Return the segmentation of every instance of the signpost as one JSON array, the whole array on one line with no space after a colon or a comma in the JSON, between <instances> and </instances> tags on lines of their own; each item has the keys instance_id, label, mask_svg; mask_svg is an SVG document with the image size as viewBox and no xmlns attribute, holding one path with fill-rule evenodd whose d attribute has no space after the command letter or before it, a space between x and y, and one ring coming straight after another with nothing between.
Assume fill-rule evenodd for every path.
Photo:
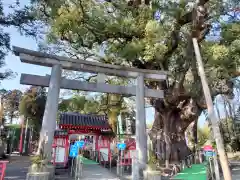
<instances>
[{"instance_id":1,"label":"signpost","mask_svg":"<svg viewBox=\"0 0 240 180\"><path fill-rule=\"evenodd\" d=\"M209 157L207 158L212 157L216 154L215 153L213 147L210 145L206 145L206 147L205 145L203 149L204 151L204 156Z\"/></svg>"},{"instance_id":2,"label":"signpost","mask_svg":"<svg viewBox=\"0 0 240 180\"><path fill-rule=\"evenodd\" d=\"M206 157L209 164L212 178L213 178L214 175L212 175L215 174L215 178L216 180L220 180L220 176L218 164L216 153L212 146L208 145L207 145L203 147L204 151L204 156ZM214 168L214 173L213 172L213 166Z\"/></svg>"},{"instance_id":3,"label":"signpost","mask_svg":"<svg viewBox=\"0 0 240 180\"><path fill-rule=\"evenodd\" d=\"M205 151L204 154L206 157L212 157L216 155L217 154L213 151Z\"/></svg>"},{"instance_id":4,"label":"signpost","mask_svg":"<svg viewBox=\"0 0 240 180\"><path fill-rule=\"evenodd\" d=\"M72 159L71 168L71 175L73 175L74 161L74 159L78 156L79 148L77 145L80 145L75 142L75 144L70 146L70 150L69 155Z\"/></svg>"},{"instance_id":5,"label":"signpost","mask_svg":"<svg viewBox=\"0 0 240 180\"><path fill-rule=\"evenodd\" d=\"M70 151L69 155L70 157L75 158L78 154L78 147L75 145L71 145L70 147Z\"/></svg>"},{"instance_id":6,"label":"signpost","mask_svg":"<svg viewBox=\"0 0 240 180\"><path fill-rule=\"evenodd\" d=\"M85 143L82 139L81 141L77 141L75 142L75 146L78 146L76 147L82 149L84 147Z\"/></svg>"},{"instance_id":7,"label":"signpost","mask_svg":"<svg viewBox=\"0 0 240 180\"><path fill-rule=\"evenodd\" d=\"M117 147L121 152L121 155L118 161L118 165L117 172L118 170L117 174L119 174L119 165L122 164L122 159L124 156L124 151L126 148L126 143L119 143L118 142ZM120 174L122 177L123 173L123 169L121 165L121 172Z\"/></svg>"},{"instance_id":8,"label":"signpost","mask_svg":"<svg viewBox=\"0 0 240 180\"><path fill-rule=\"evenodd\" d=\"M82 139L81 141L77 141L73 144L75 145L71 145L70 150L69 156L73 158L72 161L71 173L73 176L73 169L74 165L73 167L74 158L76 158L75 167L76 165L75 170L75 179L77 179L82 176L82 164L80 158L81 160L81 158L78 152L79 152L79 149L82 149L84 147L85 143Z\"/></svg>"},{"instance_id":9,"label":"signpost","mask_svg":"<svg viewBox=\"0 0 240 180\"><path fill-rule=\"evenodd\" d=\"M124 143L118 143L117 146L118 149L123 151L124 150L126 149L126 144Z\"/></svg>"}]
</instances>

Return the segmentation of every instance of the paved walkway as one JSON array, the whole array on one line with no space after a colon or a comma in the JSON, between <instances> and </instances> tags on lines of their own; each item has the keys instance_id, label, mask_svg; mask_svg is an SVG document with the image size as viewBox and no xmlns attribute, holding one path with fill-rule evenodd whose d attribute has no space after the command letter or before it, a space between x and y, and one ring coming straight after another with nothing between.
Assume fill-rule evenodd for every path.
<instances>
[{"instance_id":1,"label":"paved walkway","mask_svg":"<svg viewBox=\"0 0 240 180\"><path fill-rule=\"evenodd\" d=\"M9 164L8 162L5 176L5 180L26 180L26 175L28 170L29 164L30 166L29 157L23 156L14 156L9 159Z\"/></svg>"},{"instance_id":2,"label":"paved walkway","mask_svg":"<svg viewBox=\"0 0 240 180\"><path fill-rule=\"evenodd\" d=\"M240 167L235 167L237 168L233 168L232 171L232 180L240 180ZM224 180L223 176L222 178L221 176L221 180Z\"/></svg>"},{"instance_id":3,"label":"paved walkway","mask_svg":"<svg viewBox=\"0 0 240 180\"><path fill-rule=\"evenodd\" d=\"M82 176L81 180L120 180L115 174L111 173L108 169L104 168L99 165L83 165L83 178Z\"/></svg>"},{"instance_id":4,"label":"paved walkway","mask_svg":"<svg viewBox=\"0 0 240 180\"><path fill-rule=\"evenodd\" d=\"M26 175L28 171L28 168L30 164L29 157L19 156L15 157L11 157L10 161L7 165L5 180L26 180ZM104 168L99 165L93 164L88 164L83 166L83 176L80 180L119 180L121 179L117 178L115 174L110 172L108 169ZM56 171L59 172L59 175L56 175L56 180L72 180L69 176L68 170L61 169Z\"/></svg>"},{"instance_id":5,"label":"paved walkway","mask_svg":"<svg viewBox=\"0 0 240 180\"><path fill-rule=\"evenodd\" d=\"M5 180L25 180L29 165L30 165L29 158L30 157L19 156L15 156L17 157L11 157L9 164L7 166ZM109 170L102 167L98 165L92 165L88 164L83 166L83 176L80 180L120 180L120 178L117 178L113 171L112 174ZM56 176L56 180L71 180L68 175L68 171L66 170L60 170L60 174ZM240 180L240 166L239 166L232 168L232 172L233 180Z\"/></svg>"}]
</instances>

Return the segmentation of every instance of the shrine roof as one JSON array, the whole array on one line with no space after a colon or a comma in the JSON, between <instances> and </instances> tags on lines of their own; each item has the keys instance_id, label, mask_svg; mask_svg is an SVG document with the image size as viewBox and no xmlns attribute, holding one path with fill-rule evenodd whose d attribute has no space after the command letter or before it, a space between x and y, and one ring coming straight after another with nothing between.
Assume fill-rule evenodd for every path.
<instances>
[{"instance_id":1,"label":"shrine roof","mask_svg":"<svg viewBox=\"0 0 240 180\"><path fill-rule=\"evenodd\" d=\"M106 129L111 129L110 125L109 125L107 116L103 115L93 115L89 114L89 115L77 113L67 112L68 113L64 113L60 114L60 117L59 126L61 126L61 128L68 129L67 126L75 127L80 128L87 128Z\"/></svg>"}]
</instances>

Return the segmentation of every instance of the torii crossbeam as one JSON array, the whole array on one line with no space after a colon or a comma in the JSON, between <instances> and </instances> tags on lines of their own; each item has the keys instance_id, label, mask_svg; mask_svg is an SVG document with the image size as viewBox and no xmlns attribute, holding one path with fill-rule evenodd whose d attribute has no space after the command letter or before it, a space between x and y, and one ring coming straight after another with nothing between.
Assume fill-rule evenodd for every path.
<instances>
[{"instance_id":1,"label":"torii crossbeam","mask_svg":"<svg viewBox=\"0 0 240 180\"><path fill-rule=\"evenodd\" d=\"M48 143L45 149L45 154L50 157L52 149L52 145L56 123L58 107L58 103L60 88L71 89L76 89L86 91L92 91L120 94L131 95L136 95L136 145L137 159L136 163L133 167L133 177L137 180L141 179L141 177L146 166L147 160L147 136L146 127L145 102L144 97L163 98L164 95L162 90L156 90L145 88L144 79L157 81L161 81L167 79L167 73L163 71L150 70L144 69L139 69L121 66L100 63L81 60L47 54L18 47L13 47L14 54L20 57L21 62L43 66L52 67L51 76L39 76L26 74L22 74L21 79L21 84L35 85L49 87L47 99L44 113L40 141L47 135ZM90 83L66 79L62 78L62 69L72 70L76 71L92 73L98 73L115 76L130 78L136 78L137 82L137 86L119 86L102 83Z\"/></svg>"}]
</instances>

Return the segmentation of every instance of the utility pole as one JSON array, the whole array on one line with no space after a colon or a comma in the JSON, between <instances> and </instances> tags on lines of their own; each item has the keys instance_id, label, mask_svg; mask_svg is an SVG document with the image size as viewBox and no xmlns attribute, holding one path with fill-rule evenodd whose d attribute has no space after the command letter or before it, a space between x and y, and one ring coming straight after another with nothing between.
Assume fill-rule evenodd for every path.
<instances>
[{"instance_id":1,"label":"utility pole","mask_svg":"<svg viewBox=\"0 0 240 180\"><path fill-rule=\"evenodd\" d=\"M202 60L198 43L197 38L194 38L192 39L196 58L197 61L199 74L201 81L203 89L206 102L207 103L208 115L211 122L214 136L216 143L220 161L223 172L224 180L232 180L232 178L230 170L228 163L228 159L225 152L223 140L221 135L219 127L217 121L218 120L215 114L214 109L213 103L209 87L207 81Z\"/></svg>"},{"instance_id":2,"label":"utility pole","mask_svg":"<svg viewBox=\"0 0 240 180\"><path fill-rule=\"evenodd\" d=\"M205 73L201 55L199 47L198 40L200 36L202 27L203 28L208 28L206 24L204 23L206 22L207 10L204 6L199 3L199 0L197 0L197 1L193 9L192 18L192 41L196 59L198 67L198 73L200 77L207 107L209 120L210 119L214 137L216 142L217 148L218 153L223 173L224 179L225 180L232 180L231 172L229 167L228 160L228 159L225 152L224 143L221 135L220 130L218 123L218 119L214 111L214 108L212 99L209 87L207 81Z\"/></svg>"}]
</instances>

